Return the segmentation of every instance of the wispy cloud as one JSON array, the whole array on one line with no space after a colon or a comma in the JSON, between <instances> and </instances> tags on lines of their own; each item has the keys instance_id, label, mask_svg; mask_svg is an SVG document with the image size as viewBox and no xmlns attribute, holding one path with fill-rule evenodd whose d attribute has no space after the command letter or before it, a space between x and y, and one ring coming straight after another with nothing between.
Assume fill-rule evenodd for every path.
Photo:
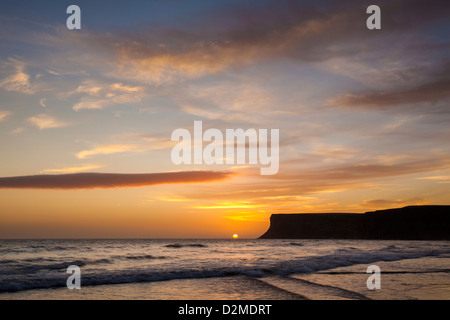
<instances>
[{"instance_id":1,"label":"wispy cloud","mask_svg":"<svg viewBox=\"0 0 450 320\"><path fill-rule=\"evenodd\" d=\"M226 202L218 203L210 205L194 206L191 208L200 209L250 209L263 207L266 205L264 204L252 204L251 202L247 201L242 201L238 202Z\"/></svg>"},{"instance_id":2,"label":"wispy cloud","mask_svg":"<svg viewBox=\"0 0 450 320\"><path fill-rule=\"evenodd\" d=\"M12 113L9 111L0 111L0 122L6 120L6 118Z\"/></svg>"},{"instance_id":3,"label":"wispy cloud","mask_svg":"<svg viewBox=\"0 0 450 320\"><path fill-rule=\"evenodd\" d=\"M404 90L383 92L362 94L350 94L339 96L328 101L328 104L333 105L358 109L384 109L388 107L393 107L408 104L415 104L425 102L435 102L450 98L450 79L445 79L408 89Z\"/></svg>"},{"instance_id":4,"label":"wispy cloud","mask_svg":"<svg viewBox=\"0 0 450 320\"><path fill-rule=\"evenodd\" d=\"M254 9L230 6L212 14L203 23L208 25L207 31L191 30L155 30L145 33L106 34L88 33L81 35L67 35L75 41L96 49L114 53L117 60L116 68L110 72L109 76L159 84L171 82L178 79L197 78L207 75L215 75L231 68L249 65L264 60L275 58L286 58L309 62L319 62L341 57L353 57L363 55L367 58L373 58L366 48L379 40L380 46L379 53L390 49L384 43L389 41L385 33L379 33L373 37L368 37L367 29L363 27L366 19L365 10L367 5L363 3L357 5L346 2L318 7L300 2L286 1L270 1ZM411 30L436 21L442 21L448 18L449 5L443 1L435 0L425 4L421 1L407 1L401 0L383 3L383 26L391 35ZM223 21L230 21L228 29L218 28L214 20ZM414 39L418 47L425 42L421 39ZM401 12L400 17L393 12ZM400 49L401 43L395 48Z\"/></svg>"},{"instance_id":5,"label":"wispy cloud","mask_svg":"<svg viewBox=\"0 0 450 320\"><path fill-rule=\"evenodd\" d=\"M391 200L387 199L383 199L365 200L362 204L358 205L365 208L388 208L404 206L409 205L423 205L431 202L431 199L414 197L415 198L405 199L399 199Z\"/></svg>"},{"instance_id":6,"label":"wispy cloud","mask_svg":"<svg viewBox=\"0 0 450 320\"><path fill-rule=\"evenodd\" d=\"M439 176L431 176L416 178L419 180L425 180L434 181L438 183L447 184L445 183L450 183L450 175L441 175Z\"/></svg>"},{"instance_id":7,"label":"wispy cloud","mask_svg":"<svg viewBox=\"0 0 450 320\"><path fill-rule=\"evenodd\" d=\"M65 127L69 125L69 123L58 119L50 115L46 114L40 114L33 117L30 117L28 120L30 123L36 126L40 129L45 129L56 128Z\"/></svg>"},{"instance_id":8,"label":"wispy cloud","mask_svg":"<svg viewBox=\"0 0 450 320\"><path fill-rule=\"evenodd\" d=\"M15 129L14 129L9 132L10 134L15 135L22 133L25 129L24 127L19 127Z\"/></svg>"},{"instance_id":9,"label":"wispy cloud","mask_svg":"<svg viewBox=\"0 0 450 320\"><path fill-rule=\"evenodd\" d=\"M104 167L101 165L83 165L85 166L71 167L67 167L56 169L46 169L42 170L42 173L58 174L67 173L72 173L85 172Z\"/></svg>"},{"instance_id":10,"label":"wispy cloud","mask_svg":"<svg viewBox=\"0 0 450 320\"><path fill-rule=\"evenodd\" d=\"M134 103L141 101L144 95L144 87L140 86L136 86L126 85L122 83L118 83L106 84L95 81L88 80L83 82L76 90L71 92L70 94L83 94L81 101L74 105L73 108L76 112L83 109L103 109L110 106Z\"/></svg>"},{"instance_id":11,"label":"wispy cloud","mask_svg":"<svg viewBox=\"0 0 450 320\"><path fill-rule=\"evenodd\" d=\"M450 164L449 158L431 158L424 160L406 161L390 164L374 163L370 164L366 163L358 163L324 167L306 172L301 173L297 173L290 171L273 176L268 176L269 179L277 179L296 180L303 181L307 180L312 181L354 181L368 179L373 179L391 177L423 172L427 172L433 170L447 168Z\"/></svg>"},{"instance_id":12,"label":"wispy cloud","mask_svg":"<svg viewBox=\"0 0 450 320\"><path fill-rule=\"evenodd\" d=\"M31 94L35 92L30 83L30 75L25 72L25 62L16 59L10 58L2 64L2 68L9 70L9 75L1 80L0 81L0 87L8 91L13 91L27 94Z\"/></svg>"},{"instance_id":13,"label":"wispy cloud","mask_svg":"<svg viewBox=\"0 0 450 320\"><path fill-rule=\"evenodd\" d=\"M232 83L224 81L217 85L205 85L200 88L193 86L189 86L178 92L177 100L182 110L186 113L213 120L218 120L232 122L240 122L245 121L251 123L260 123L266 118L272 119L273 115L277 110L277 108L272 107L281 103L277 96L274 89L258 84L259 79L233 79ZM235 85L239 82L238 86Z\"/></svg>"},{"instance_id":14,"label":"wispy cloud","mask_svg":"<svg viewBox=\"0 0 450 320\"><path fill-rule=\"evenodd\" d=\"M124 133L110 137L114 143L102 144L94 144L89 148L81 151L76 154L76 158L83 159L100 155L106 155L124 153L136 153L154 151L162 150L171 148L178 143L170 140L170 136L166 136L131 133Z\"/></svg>"},{"instance_id":15,"label":"wispy cloud","mask_svg":"<svg viewBox=\"0 0 450 320\"><path fill-rule=\"evenodd\" d=\"M136 145L111 144L113 145L105 145L96 147L92 149L86 150L84 150L76 154L76 157L80 159L85 159L93 156L102 155L107 155L128 152L142 152L146 150L141 147L142 146Z\"/></svg>"},{"instance_id":16,"label":"wispy cloud","mask_svg":"<svg viewBox=\"0 0 450 320\"><path fill-rule=\"evenodd\" d=\"M163 184L192 183L210 182L224 180L232 177L233 172L195 171L188 171L184 172L170 172L160 173L138 174L97 173L78 173L68 174L4 177L0 178L0 189L60 189L64 190L79 189L114 188L142 187Z\"/></svg>"},{"instance_id":17,"label":"wispy cloud","mask_svg":"<svg viewBox=\"0 0 450 320\"><path fill-rule=\"evenodd\" d=\"M39 104L43 107L47 107L47 103L46 105L47 101L47 99L45 98L41 99L40 98Z\"/></svg>"},{"instance_id":18,"label":"wispy cloud","mask_svg":"<svg viewBox=\"0 0 450 320\"><path fill-rule=\"evenodd\" d=\"M264 205L265 209L276 210L296 210L325 209L332 210L333 206L315 206L323 204L323 199L327 198L334 193L340 192L343 196L357 190L364 190L368 192L379 192L381 184L385 183L393 178L398 179L407 179L413 187L416 177L410 175L448 168L449 164L448 159L428 159L419 161L403 161L392 164L364 164L319 166L319 168L307 168L294 170L292 166L274 176L266 177L268 181L238 180L221 187L220 191L198 187L195 193L184 193L174 196L202 202L201 207L206 208L226 208L225 202L236 204L236 208L239 206ZM390 200L392 205L428 203L431 199L420 196L412 198L406 196L402 201ZM389 206L387 202L383 203L378 199L374 202L367 202L366 205L383 205ZM240 172L240 177L247 177L253 174L251 170L247 172ZM447 176L437 176L427 180L440 181ZM359 205L350 209L355 210L362 209ZM393 191L399 191L394 187Z\"/></svg>"}]
</instances>

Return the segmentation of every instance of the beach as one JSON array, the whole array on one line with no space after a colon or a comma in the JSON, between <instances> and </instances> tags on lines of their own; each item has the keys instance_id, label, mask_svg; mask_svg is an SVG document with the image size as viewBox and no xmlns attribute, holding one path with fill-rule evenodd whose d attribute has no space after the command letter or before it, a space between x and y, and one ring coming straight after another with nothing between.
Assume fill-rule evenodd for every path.
<instances>
[{"instance_id":1,"label":"beach","mask_svg":"<svg viewBox=\"0 0 450 320\"><path fill-rule=\"evenodd\" d=\"M415 300L450 299L450 243L445 241L390 241L320 240L200 240L161 239L157 240L1 240L2 257L0 261L0 299L65 300L79 299L102 300L301 300ZM78 264L81 270L81 289L67 289L66 282L68 277L67 266ZM370 275L367 271L368 265L377 265L380 269L380 289L369 290L366 283Z\"/></svg>"}]
</instances>

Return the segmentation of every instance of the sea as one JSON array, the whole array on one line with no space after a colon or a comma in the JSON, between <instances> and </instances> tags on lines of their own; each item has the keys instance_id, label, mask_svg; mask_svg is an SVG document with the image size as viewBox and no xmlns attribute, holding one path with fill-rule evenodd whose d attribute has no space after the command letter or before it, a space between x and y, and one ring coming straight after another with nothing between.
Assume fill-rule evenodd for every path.
<instances>
[{"instance_id":1,"label":"sea","mask_svg":"<svg viewBox=\"0 0 450 320\"><path fill-rule=\"evenodd\" d=\"M80 239L76 240L0 240L0 299L43 300L87 299L98 300L140 299L149 300L358 300L446 300L450 299L450 241L382 241L360 240L293 240L241 239L125 239L97 240ZM73 288L74 276L79 276L79 289ZM79 268L79 274L73 274L68 267L75 266ZM372 286L378 281L378 289Z\"/></svg>"}]
</instances>

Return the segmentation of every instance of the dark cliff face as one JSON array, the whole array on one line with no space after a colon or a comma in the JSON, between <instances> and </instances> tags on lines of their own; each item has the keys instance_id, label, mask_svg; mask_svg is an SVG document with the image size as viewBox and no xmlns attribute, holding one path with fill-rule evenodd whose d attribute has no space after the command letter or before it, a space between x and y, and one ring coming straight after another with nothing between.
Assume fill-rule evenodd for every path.
<instances>
[{"instance_id":1,"label":"dark cliff face","mask_svg":"<svg viewBox=\"0 0 450 320\"><path fill-rule=\"evenodd\" d=\"M347 213L301 214L273 214L270 219L270 229L259 238L264 239L351 239L394 240L450 240L450 206L411 206L403 208L382 210L361 214Z\"/></svg>"}]
</instances>

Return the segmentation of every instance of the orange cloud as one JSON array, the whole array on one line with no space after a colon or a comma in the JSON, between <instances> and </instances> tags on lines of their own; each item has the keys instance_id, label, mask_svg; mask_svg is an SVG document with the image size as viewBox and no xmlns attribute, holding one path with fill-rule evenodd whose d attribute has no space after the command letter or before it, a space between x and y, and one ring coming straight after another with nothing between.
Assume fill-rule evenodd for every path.
<instances>
[{"instance_id":1,"label":"orange cloud","mask_svg":"<svg viewBox=\"0 0 450 320\"><path fill-rule=\"evenodd\" d=\"M37 127L42 130L43 129L55 128L64 127L68 125L68 123L59 120L47 114L40 114L35 116L28 119L29 122Z\"/></svg>"},{"instance_id":2,"label":"orange cloud","mask_svg":"<svg viewBox=\"0 0 450 320\"><path fill-rule=\"evenodd\" d=\"M71 173L84 172L95 169L101 168L104 166L98 165L84 165L86 166L72 167L68 167L57 169L48 169L42 170L42 173Z\"/></svg>"},{"instance_id":3,"label":"orange cloud","mask_svg":"<svg viewBox=\"0 0 450 320\"><path fill-rule=\"evenodd\" d=\"M11 74L7 77L0 81L0 87L8 91L13 91L22 93L27 94L31 94L36 91L32 88L30 82L30 77L25 71L25 63L16 59L10 58L5 63L4 61L3 66L12 70Z\"/></svg>"},{"instance_id":4,"label":"orange cloud","mask_svg":"<svg viewBox=\"0 0 450 320\"><path fill-rule=\"evenodd\" d=\"M73 106L73 110L78 111L84 109L103 109L109 106L116 105L127 104L136 102L140 102L144 95L144 88L140 86L131 86L120 83L106 84L95 81L88 80L83 82L77 89L69 93L69 95L76 94L84 94L85 96L78 103Z\"/></svg>"},{"instance_id":5,"label":"orange cloud","mask_svg":"<svg viewBox=\"0 0 450 320\"><path fill-rule=\"evenodd\" d=\"M390 200L382 199L366 200L361 204L360 205L361 207L378 208L388 208L396 206L398 207L402 206L411 205L423 205L431 202L431 199L415 197L414 198L406 199L402 199Z\"/></svg>"},{"instance_id":6,"label":"orange cloud","mask_svg":"<svg viewBox=\"0 0 450 320\"><path fill-rule=\"evenodd\" d=\"M137 145L106 145L104 146L100 146L93 149L80 151L76 156L80 159L85 159L92 156L101 155L106 155L127 152L139 152L144 150L140 149Z\"/></svg>"},{"instance_id":7,"label":"orange cloud","mask_svg":"<svg viewBox=\"0 0 450 320\"><path fill-rule=\"evenodd\" d=\"M0 122L5 120L11 113L8 111L0 111Z\"/></svg>"},{"instance_id":8,"label":"orange cloud","mask_svg":"<svg viewBox=\"0 0 450 320\"><path fill-rule=\"evenodd\" d=\"M160 173L138 174L98 173L80 173L52 175L42 175L7 177L0 178L0 189L58 189L65 190L81 189L114 188L139 187L162 184L191 183L209 182L223 180L230 178L234 174L230 172L197 171L188 171L184 172L172 172Z\"/></svg>"}]
</instances>

